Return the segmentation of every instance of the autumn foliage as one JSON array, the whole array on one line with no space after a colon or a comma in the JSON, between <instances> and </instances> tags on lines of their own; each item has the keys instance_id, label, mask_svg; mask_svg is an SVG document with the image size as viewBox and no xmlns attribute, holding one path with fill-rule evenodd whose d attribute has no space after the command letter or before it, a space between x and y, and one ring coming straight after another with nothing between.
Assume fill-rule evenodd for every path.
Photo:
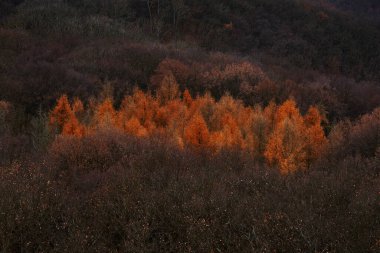
<instances>
[{"instance_id":1,"label":"autumn foliage","mask_svg":"<svg viewBox=\"0 0 380 253\"><path fill-rule=\"evenodd\" d=\"M317 107L311 107L305 115L301 114L294 100L290 99L279 105L272 103L264 108L258 106L254 108L244 105L241 101L226 95L217 101L207 94L193 98L188 90L180 92L176 80L171 74L163 78L160 85L155 94L146 93L136 88L131 95L125 96L119 108L115 108L112 98L107 97L95 105L84 109L83 104L78 98L70 104L68 97L64 95L57 101L57 105L50 114L50 124L53 130L64 135L82 136L93 133L100 129L111 128L132 135L140 137L147 137L155 135L163 135L177 143L179 148L188 147L196 151L209 150L215 154L224 149L236 149L249 154L261 161L265 161L272 166L277 166L283 174L307 168L321 153L326 142L326 138L321 124L323 119ZM78 119L78 113L88 115L87 120Z\"/></svg>"},{"instance_id":2,"label":"autumn foliage","mask_svg":"<svg viewBox=\"0 0 380 253\"><path fill-rule=\"evenodd\" d=\"M50 117L50 124L53 130L60 132L64 135L72 135L80 137L84 135L85 128L78 120L74 112L79 110L80 103L77 99L74 104L75 108L75 111L72 108L70 104L66 95L64 95L58 99L57 104L53 111L51 112Z\"/></svg>"}]
</instances>

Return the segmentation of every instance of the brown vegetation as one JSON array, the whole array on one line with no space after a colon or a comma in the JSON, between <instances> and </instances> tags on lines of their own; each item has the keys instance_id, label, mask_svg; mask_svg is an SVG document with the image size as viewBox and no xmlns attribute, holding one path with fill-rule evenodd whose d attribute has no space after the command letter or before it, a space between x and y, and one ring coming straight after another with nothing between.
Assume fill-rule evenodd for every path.
<instances>
[{"instance_id":1,"label":"brown vegetation","mask_svg":"<svg viewBox=\"0 0 380 253\"><path fill-rule=\"evenodd\" d=\"M357 9L356 13L377 14L373 0L314 1L304 0L221 0L0 0L0 252L305 252L380 252L380 45L380 30L375 18L362 18L357 14L340 12L338 8Z\"/></svg>"}]
</instances>

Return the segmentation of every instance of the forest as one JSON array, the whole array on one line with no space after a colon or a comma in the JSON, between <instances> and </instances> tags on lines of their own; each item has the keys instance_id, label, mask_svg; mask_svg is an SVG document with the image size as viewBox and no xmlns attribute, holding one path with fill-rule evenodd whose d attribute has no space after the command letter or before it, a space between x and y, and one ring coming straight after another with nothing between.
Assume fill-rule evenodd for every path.
<instances>
[{"instance_id":1,"label":"forest","mask_svg":"<svg viewBox=\"0 0 380 253\"><path fill-rule=\"evenodd\" d=\"M380 3L369 0L139 0L0 0L0 252L349 252L380 252Z\"/></svg>"}]
</instances>

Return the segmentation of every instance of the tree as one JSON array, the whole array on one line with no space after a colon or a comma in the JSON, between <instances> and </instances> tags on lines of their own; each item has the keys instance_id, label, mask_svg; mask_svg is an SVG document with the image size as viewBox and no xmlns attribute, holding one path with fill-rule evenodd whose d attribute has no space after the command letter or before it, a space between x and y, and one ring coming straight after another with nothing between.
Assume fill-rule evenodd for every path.
<instances>
[{"instance_id":1,"label":"tree","mask_svg":"<svg viewBox=\"0 0 380 253\"><path fill-rule=\"evenodd\" d=\"M82 102L79 98L75 98L72 106L72 109L75 114L79 114L83 112L84 111L84 107Z\"/></svg>"},{"instance_id":2,"label":"tree","mask_svg":"<svg viewBox=\"0 0 380 253\"><path fill-rule=\"evenodd\" d=\"M222 130L212 134L211 141L212 145L218 150L222 149L223 148L239 148L243 147L243 141L241 133L238 125L236 121L230 113L225 113L222 119Z\"/></svg>"},{"instance_id":3,"label":"tree","mask_svg":"<svg viewBox=\"0 0 380 253\"><path fill-rule=\"evenodd\" d=\"M138 137L144 137L148 135L148 131L144 128L136 117L133 117L125 123L124 130L128 133Z\"/></svg>"},{"instance_id":4,"label":"tree","mask_svg":"<svg viewBox=\"0 0 380 253\"><path fill-rule=\"evenodd\" d=\"M306 167L306 153L305 149L306 145L305 128L302 116L301 116L294 100L287 100L278 108L275 117L275 127L269 139L264 155L270 164L279 166L281 173L286 174Z\"/></svg>"},{"instance_id":5,"label":"tree","mask_svg":"<svg viewBox=\"0 0 380 253\"><path fill-rule=\"evenodd\" d=\"M306 130L307 142L308 140L307 147L307 152L308 164L309 164L318 157L320 156L324 146L327 142L324 131L321 125L322 121L322 117L317 108L313 106L311 106L308 111L304 118L305 122Z\"/></svg>"},{"instance_id":6,"label":"tree","mask_svg":"<svg viewBox=\"0 0 380 253\"><path fill-rule=\"evenodd\" d=\"M119 121L124 122L132 118L132 117L136 117L139 121L145 128L148 132L152 132L156 127L154 123L154 118L157 113L159 106L157 100L148 93L145 93L136 88L132 96L126 96L123 101L119 113Z\"/></svg>"},{"instance_id":7,"label":"tree","mask_svg":"<svg viewBox=\"0 0 380 253\"><path fill-rule=\"evenodd\" d=\"M188 108L191 107L192 103L193 103L193 99L188 89L186 89L183 94L183 101Z\"/></svg>"},{"instance_id":8,"label":"tree","mask_svg":"<svg viewBox=\"0 0 380 253\"><path fill-rule=\"evenodd\" d=\"M278 166L282 174L287 174L306 167L306 163L305 142L304 137L300 128L297 123L287 118L284 121L277 125L275 130L270 137L264 154L269 163L270 164Z\"/></svg>"},{"instance_id":9,"label":"tree","mask_svg":"<svg viewBox=\"0 0 380 253\"><path fill-rule=\"evenodd\" d=\"M185 129L184 132L184 136L185 142L191 145L196 148L204 148L208 146L209 145L210 135L205 121L202 116L198 113L191 118L191 119L188 125Z\"/></svg>"},{"instance_id":10,"label":"tree","mask_svg":"<svg viewBox=\"0 0 380 253\"><path fill-rule=\"evenodd\" d=\"M96 111L94 117L95 125L99 127L116 127L117 118L116 117L116 112L113 106L112 100L110 98L106 98L102 103L97 106Z\"/></svg>"},{"instance_id":11,"label":"tree","mask_svg":"<svg viewBox=\"0 0 380 253\"><path fill-rule=\"evenodd\" d=\"M172 100L179 98L180 94L179 90L179 86L175 78L172 73L170 73L164 77L160 84L160 86L156 93L158 101L162 104L165 104Z\"/></svg>"},{"instance_id":12,"label":"tree","mask_svg":"<svg viewBox=\"0 0 380 253\"><path fill-rule=\"evenodd\" d=\"M83 136L85 134L85 130L84 126L80 124L72 108L66 95L62 95L58 100L56 106L50 114L50 118L49 122L50 126L54 129L56 133L60 133L64 135L73 135L79 137Z\"/></svg>"},{"instance_id":13,"label":"tree","mask_svg":"<svg viewBox=\"0 0 380 253\"><path fill-rule=\"evenodd\" d=\"M81 137L85 135L85 130L84 126L80 124L78 120L75 116L76 115L71 115L69 119L64 125L62 130L62 134L65 135L70 135L78 137Z\"/></svg>"},{"instance_id":14,"label":"tree","mask_svg":"<svg viewBox=\"0 0 380 253\"><path fill-rule=\"evenodd\" d=\"M70 105L67 95L62 95L57 101L57 103L55 107L51 113L50 112L49 122L50 126L58 133L61 133L65 124L74 116L74 114Z\"/></svg>"}]
</instances>

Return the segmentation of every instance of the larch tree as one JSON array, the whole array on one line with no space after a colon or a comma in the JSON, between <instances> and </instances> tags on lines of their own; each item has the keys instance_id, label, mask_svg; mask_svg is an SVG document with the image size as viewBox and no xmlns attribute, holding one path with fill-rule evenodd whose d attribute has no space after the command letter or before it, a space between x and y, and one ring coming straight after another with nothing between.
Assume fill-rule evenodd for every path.
<instances>
[{"instance_id":1,"label":"larch tree","mask_svg":"<svg viewBox=\"0 0 380 253\"><path fill-rule=\"evenodd\" d=\"M70 104L67 96L63 95L58 99L57 104L53 110L50 114L49 124L56 132L65 135L73 135L79 137L83 136L85 133L85 127L80 123L75 114Z\"/></svg>"},{"instance_id":2,"label":"larch tree","mask_svg":"<svg viewBox=\"0 0 380 253\"><path fill-rule=\"evenodd\" d=\"M187 145L200 149L207 148L217 152L225 148L232 149L239 149L251 154L259 161L265 161L274 166L278 166L282 174L286 174L300 169L304 169L321 154L326 140L321 123L323 119L320 113L316 107L310 107L308 112L303 118L294 100L290 99L279 106L271 102L264 110L259 106L254 108L244 105L242 101L234 99L231 95L224 95L218 102L208 93L193 99L188 90L184 92L181 99L177 83L169 78L163 84L157 92L157 98L136 88L132 95L124 97L119 111L114 108L112 98L106 97L102 103L94 105L88 116L92 119L89 128L81 124L81 119L77 117L84 111L83 104L79 99L75 99L72 107L66 95L58 99L56 106L50 115L50 124L55 126L63 135L83 136L94 127L116 127L132 135L140 137L148 136L152 134L159 134L177 142L180 148Z\"/></svg>"},{"instance_id":3,"label":"larch tree","mask_svg":"<svg viewBox=\"0 0 380 253\"><path fill-rule=\"evenodd\" d=\"M96 111L94 116L95 124L96 127L108 128L109 127L116 127L117 123L116 112L113 106L113 104L112 99L108 98L106 98L102 103L97 106Z\"/></svg>"},{"instance_id":4,"label":"larch tree","mask_svg":"<svg viewBox=\"0 0 380 253\"><path fill-rule=\"evenodd\" d=\"M85 128L78 120L75 115L71 115L69 119L64 125L62 130L62 134L65 135L70 135L78 137L81 137L85 135Z\"/></svg>"},{"instance_id":5,"label":"larch tree","mask_svg":"<svg viewBox=\"0 0 380 253\"><path fill-rule=\"evenodd\" d=\"M277 110L275 120L275 127L269 139L264 155L270 164L279 166L281 173L286 174L306 167L306 153L305 149L306 145L305 128L302 116L296 106L296 103L292 100L286 100Z\"/></svg>"},{"instance_id":6,"label":"larch tree","mask_svg":"<svg viewBox=\"0 0 380 253\"><path fill-rule=\"evenodd\" d=\"M314 160L320 156L323 150L324 146L327 142L324 131L321 125L322 121L322 117L319 111L315 106L311 106L308 111L304 118L305 123L306 127L306 134L308 143L307 148L307 159L309 164Z\"/></svg>"},{"instance_id":7,"label":"larch tree","mask_svg":"<svg viewBox=\"0 0 380 253\"><path fill-rule=\"evenodd\" d=\"M223 148L242 148L244 143L243 142L242 136L238 125L236 121L233 116L229 113L225 113L222 118L222 127L221 131L218 131L212 134L211 141L212 145L218 150L222 149Z\"/></svg>"},{"instance_id":8,"label":"larch tree","mask_svg":"<svg viewBox=\"0 0 380 253\"><path fill-rule=\"evenodd\" d=\"M79 98L75 98L73 103L72 105L72 109L75 114L78 114L83 112L84 110L84 106L82 102Z\"/></svg>"},{"instance_id":9,"label":"larch tree","mask_svg":"<svg viewBox=\"0 0 380 253\"><path fill-rule=\"evenodd\" d=\"M188 124L188 125L184 130L184 138L186 142L196 148L203 148L208 147L209 143L210 136L208 128L205 121L202 116L202 115L198 113L193 116Z\"/></svg>"},{"instance_id":10,"label":"larch tree","mask_svg":"<svg viewBox=\"0 0 380 253\"><path fill-rule=\"evenodd\" d=\"M191 107L193 102L193 99L188 89L186 89L183 93L183 101L187 107Z\"/></svg>"},{"instance_id":11,"label":"larch tree","mask_svg":"<svg viewBox=\"0 0 380 253\"><path fill-rule=\"evenodd\" d=\"M149 134L147 130L144 128L136 117L133 117L127 121L124 126L124 130L128 133L138 137L144 137L148 135Z\"/></svg>"},{"instance_id":12,"label":"larch tree","mask_svg":"<svg viewBox=\"0 0 380 253\"><path fill-rule=\"evenodd\" d=\"M132 118L132 117L136 117L139 121L141 125L145 127L148 132L152 132L156 127L154 122L154 118L158 110L159 106L157 100L148 93L146 94L139 89L135 89L132 96L126 96L123 101L119 112L119 116L120 120L124 122Z\"/></svg>"},{"instance_id":13,"label":"larch tree","mask_svg":"<svg viewBox=\"0 0 380 253\"><path fill-rule=\"evenodd\" d=\"M65 124L73 118L74 114L68 99L67 95L62 95L57 101L57 103L52 112L50 113L49 118L49 125L53 128L55 132L60 133L61 133Z\"/></svg>"}]
</instances>

